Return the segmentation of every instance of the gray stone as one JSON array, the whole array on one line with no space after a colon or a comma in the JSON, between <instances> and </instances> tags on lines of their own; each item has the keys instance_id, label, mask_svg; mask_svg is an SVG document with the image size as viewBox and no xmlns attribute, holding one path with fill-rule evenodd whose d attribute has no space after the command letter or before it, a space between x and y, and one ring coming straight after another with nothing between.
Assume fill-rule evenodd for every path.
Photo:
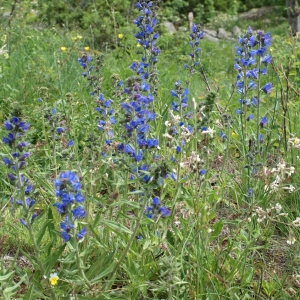
<instances>
[{"instance_id":1,"label":"gray stone","mask_svg":"<svg viewBox=\"0 0 300 300\"><path fill-rule=\"evenodd\" d=\"M176 29L174 25L172 25L174 24L168 21L164 21L163 24L166 29L168 32L168 33L173 34L176 32Z\"/></svg>"},{"instance_id":2,"label":"gray stone","mask_svg":"<svg viewBox=\"0 0 300 300\"><path fill-rule=\"evenodd\" d=\"M240 28L238 26L234 26L232 30L232 33L234 37L238 37L241 36L242 32Z\"/></svg>"},{"instance_id":3,"label":"gray stone","mask_svg":"<svg viewBox=\"0 0 300 300\"><path fill-rule=\"evenodd\" d=\"M189 29L185 26L180 26L179 28L178 26L178 31L183 32L187 32L188 30Z\"/></svg>"},{"instance_id":4,"label":"gray stone","mask_svg":"<svg viewBox=\"0 0 300 300\"><path fill-rule=\"evenodd\" d=\"M3 17L6 17L7 18L11 16L11 12L9 11L10 12L5 12L3 13Z\"/></svg>"},{"instance_id":5,"label":"gray stone","mask_svg":"<svg viewBox=\"0 0 300 300\"><path fill-rule=\"evenodd\" d=\"M219 42L219 39L210 35L206 33L204 35L204 39L209 40L215 42Z\"/></svg>"},{"instance_id":6,"label":"gray stone","mask_svg":"<svg viewBox=\"0 0 300 300\"><path fill-rule=\"evenodd\" d=\"M226 32L223 28L219 28L218 31L218 38L223 39L230 39L231 37L231 33Z\"/></svg>"},{"instance_id":7,"label":"gray stone","mask_svg":"<svg viewBox=\"0 0 300 300\"><path fill-rule=\"evenodd\" d=\"M217 31L213 30L203 29L203 30L205 34L215 38L219 37L217 35Z\"/></svg>"},{"instance_id":8,"label":"gray stone","mask_svg":"<svg viewBox=\"0 0 300 300\"><path fill-rule=\"evenodd\" d=\"M193 23L194 17L194 16L193 12L189 12L188 14L189 26L191 32L192 30Z\"/></svg>"}]
</instances>

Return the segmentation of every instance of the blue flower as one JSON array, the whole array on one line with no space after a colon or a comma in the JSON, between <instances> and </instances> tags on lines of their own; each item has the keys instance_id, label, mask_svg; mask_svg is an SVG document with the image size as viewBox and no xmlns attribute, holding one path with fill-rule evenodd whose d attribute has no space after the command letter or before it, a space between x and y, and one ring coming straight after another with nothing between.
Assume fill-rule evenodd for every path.
<instances>
[{"instance_id":1,"label":"blue flower","mask_svg":"<svg viewBox=\"0 0 300 300\"><path fill-rule=\"evenodd\" d=\"M61 236L65 242L68 242L70 240L71 236L68 232L62 231L61 234Z\"/></svg>"},{"instance_id":2,"label":"blue flower","mask_svg":"<svg viewBox=\"0 0 300 300\"><path fill-rule=\"evenodd\" d=\"M66 213L67 205L66 205L62 203L59 202L52 205L55 207L56 207L58 212L62 215L64 215Z\"/></svg>"},{"instance_id":3,"label":"blue flower","mask_svg":"<svg viewBox=\"0 0 300 300\"><path fill-rule=\"evenodd\" d=\"M74 226L74 225L69 219L67 215L64 219L64 221L60 223L60 227L63 231L68 232L75 227Z\"/></svg>"},{"instance_id":4,"label":"blue flower","mask_svg":"<svg viewBox=\"0 0 300 300\"><path fill-rule=\"evenodd\" d=\"M2 158L2 159L5 165L11 166L10 165L12 164L11 160L7 159L9 158L3 157Z\"/></svg>"},{"instance_id":5,"label":"blue flower","mask_svg":"<svg viewBox=\"0 0 300 300\"><path fill-rule=\"evenodd\" d=\"M204 169L203 169L199 171L199 174L202 176L206 174L208 172Z\"/></svg>"},{"instance_id":6,"label":"blue flower","mask_svg":"<svg viewBox=\"0 0 300 300\"><path fill-rule=\"evenodd\" d=\"M75 219L84 218L86 214L86 212L83 206L79 206L77 207L71 211L73 215L73 216Z\"/></svg>"},{"instance_id":7,"label":"blue flower","mask_svg":"<svg viewBox=\"0 0 300 300\"><path fill-rule=\"evenodd\" d=\"M263 129L264 125L266 125L268 122L268 120L266 116L262 117L262 118L260 122L260 125Z\"/></svg>"},{"instance_id":8,"label":"blue flower","mask_svg":"<svg viewBox=\"0 0 300 300\"><path fill-rule=\"evenodd\" d=\"M259 136L259 142L262 143L263 141L263 135L261 133Z\"/></svg>"},{"instance_id":9,"label":"blue flower","mask_svg":"<svg viewBox=\"0 0 300 300\"><path fill-rule=\"evenodd\" d=\"M259 49L256 51L256 53L258 56L263 56L267 49L266 47L263 47Z\"/></svg>"},{"instance_id":10,"label":"blue flower","mask_svg":"<svg viewBox=\"0 0 300 300\"><path fill-rule=\"evenodd\" d=\"M272 87L272 83L270 82L266 84L264 84L266 85L262 87L262 91L263 91L267 94L269 94L271 91Z\"/></svg>"},{"instance_id":11,"label":"blue flower","mask_svg":"<svg viewBox=\"0 0 300 300\"><path fill-rule=\"evenodd\" d=\"M63 133L65 130L65 128L63 127L58 127L57 129L56 127L56 132L59 134Z\"/></svg>"},{"instance_id":12,"label":"blue flower","mask_svg":"<svg viewBox=\"0 0 300 300\"><path fill-rule=\"evenodd\" d=\"M220 133L220 137L223 142L227 139L227 135L223 132L221 131Z\"/></svg>"},{"instance_id":13,"label":"blue flower","mask_svg":"<svg viewBox=\"0 0 300 300\"><path fill-rule=\"evenodd\" d=\"M160 205L160 201L158 197L154 197L152 200L153 205L155 206L159 206Z\"/></svg>"},{"instance_id":14,"label":"blue flower","mask_svg":"<svg viewBox=\"0 0 300 300\"><path fill-rule=\"evenodd\" d=\"M23 226L28 227L28 225L26 221L22 218L21 217L20 222Z\"/></svg>"},{"instance_id":15,"label":"blue flower","mask_svg":"<svg viewBox=\"0 0 300 300\"><path fill-rule=\"evenodd\" d=\"M263 75L267 75L267 68L263 68L261 71L262 76Z\"/></svg>"},{"instance_id":16,"label":"blue flower","mask_svg":"<svg viewBox=\"0 0 300 300\"><path fill-rule=\"evenodd\" d=\"M173 90L171 90L170 93L172 97L178 97L177 93Z\"/></svg>"},{"instance_id":17,"label":"blue flower","mask_svg":"<svg viewBox=\"0 0 300 300\"><path fill-rule=\"evenodd\" d=\"M253 47L258 43L255 37L256 36L251 36L248 42L248 45L251 47Z\"/></svg>"},{"instance_id":18,"label":"blue flower","mask_svg":"<svg viewBox=\"0 0 300 300\"><path fill-rule=\"evenodd\" d=\"M159 210L161 214L163 217L167 217L170 216L170 210L168 208L164 207L160 207Z\"/></svg>"},{"instance_id":19,"label":"blue flower","mask_svg":"<svg viewBox=\"0 0 300 300\"><path fill-rule=\"evenodd\" d=\"M269 55L264 56L261 61L263 63L266 65L267 65L272 62L272 58L271 55L267 54Z\"/></svg>"},{"instance_id":20,"label":"blue flower","mask_svg":"<svg viewBox=\"0 0 300 300\"><path fill-rule=\"evenodd\" d=\"M10 132L7 137L3 137L2 140L5 144L10 145L11 145L14 140L15 140L15 136L14 134Z\"/></svg>"},{"instance_id":21,"label":"blue flower","mask_svg":"<svg viewBox=\"0 0 300 300\"><path fill-rule=\"evenodd\" d=\"M236 63L234 65L234 69L238 70L239 71L242 69L240 65Z\"/></svg>"},{"instance_id":22,"label":"blue flower","mask_svg":"<svg viewBox=\"0 0 300 300\"><path fill-rule=\"evenodd\" d=\"M4 121L4 126L6 130L12 130L13 129L13 125L11 124L9 120L5 120L7 121Z\"/></svg>"},{"instance_id":23,"label":"blue flower","mask_svg":"<svg viewBox=\"0 0 300 300\"><path fill-rule=\"evenodd\" d=\"M31 220L31 224L32 224L34 220L38 217L38 214L36 213L35 212L32 216Z\"/></svg>"},{"instance_id":24,"label":"blue flower","mask_svg":"<svg viewBox=\"0 0 300 300\"><path fill-rule=\"evenodd\" d=\"M253 196L253 189L251 188L248 189L248 194L247 195L249 198Z\"/></svg>"},{"instance_id":25,"label":"blue flower","mask_svg":"<svg viewBox=\"0 0 300 300\"><path fill-rule=\"evenodd\" d=\"M261 39L263 43L263 46L267 47L271 46L271 41L272 41L270 33L269 32L267 33L264 35L263 35Z\"/></svg>"},{"instance_id":26,"label":"blue flower","mask_svg":"<svg viewBox=\"0 0 300 300\"><path fill-rule=\"evenodd\" d=\"M257 86L255 82L254 81L250 81L248 87L250 89L256 89Z\"/></svg>"},{"instance_id":27,"label":"blue flower","mask_svg":"<svg viewBox=\"0 0 300 300\"><path fill-rule=\"evenodd\" d=\"M81 193L77 193L75 196L75 200L79 203L82 203L84 200L84 198L82 194Z\"/></svg>"},{"instance_id":28,"label":"blue flower","mask_svg":"<svg viewBox=\"0 0 300 300\"><path fill-rule=\"evenodd\" d=\"M251 105L253 106L257 106L258 102L256 97L254 97L256 96L252 97L251 101Z\"/></svg>"},{"instance_id":29,"label":"blue flower","mask_svg":"<svg viewBox=\"0 0 300 300\"><path fill-rule=\"evenodd\" d=\"M247 121L249 121L253 119L254 118L254 114L251 114L247 117Z\"/></svg>"},{"instance_id":30,"label":"blue flower","mask_svg":"<svg viewBox=\"0 0 300 300\"><path fill-rule=\"evenodd\" d=\"M76 235L79 240L83 239L85 237L87 230L85 227L79 231Z\"/></svg>"}]
</instances>

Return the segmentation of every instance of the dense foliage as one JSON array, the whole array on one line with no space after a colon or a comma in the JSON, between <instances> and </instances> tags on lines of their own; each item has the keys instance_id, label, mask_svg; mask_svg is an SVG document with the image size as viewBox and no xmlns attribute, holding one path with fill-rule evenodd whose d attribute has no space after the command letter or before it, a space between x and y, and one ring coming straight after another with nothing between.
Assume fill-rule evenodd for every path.
<instances>
[{"instance_id":1,"label":"dense foliage","mask_svg":"<svg viewBox=\"0 0 300 300\"><path fill-rule=\"evenodd\" d=\"M94 41L97 46L103 48L108 45L116 47L116 31L120 28L127 28L127 33L132 33L131 21L136 15L134 8L135 1L131 0L115 0L111 1L105 0L93 1L77 0L63 1L65 0L51 1L43 1L45 0L31 1L25 0L12 6L14 14L18 14L27 22L44 26L58 25L70 29L80 28L89 39L90 41ZM219 13L235 15L240 12L246 11L254 7L268 6L272 5L285 7L285 1L266 0L262 1L250 0L220 0L216 1L212 0L193 1L179 0L168 0L164 1L159 1L160 8L159 19L171 21L178 27L183 26L187 26L187 16L189 12L193 12L195 17L194 22L199 23L203 25L213 20L214 16ZM11 9L10 5L6 4L7 10ZM224 19L224 15L219 17Z\"/></svg>"},{"instance_id":2,"label":"dense foliage","mask_svg":"<svg viewBox=\"0 0 300 300\"><path fill-rule=\"evenodd\" d=\"M107 38L112 38L113 51L107 46L100 50L81 26L57 24L45 28L46 22L37 27L36 22L38 15L30 9L37 4L26 0L19 5L13 18L4 19L0 34L0 125L0 221L0 299L11 299L168 299L172 300L205 299L299 299L299 256L300 220L299 195L300 136L299 123L300 101L300 46L296 39L288 35L288 24L275 16L273 26L267 30L264 20L251 20L251 26L241 23L242 32L235 40L208 41L200 25L192 24L190 30L179 30L173 35L164 32L159 25L166 11L165 5L161 11L159 1L140 0L132 6L131 19L121 27L117 23L118 14L108 1L103 9L99 8L99 15L106 15L112 27L106 29ZM91 2L76 3L87 7Z\"/></svg>"}]
</instances>

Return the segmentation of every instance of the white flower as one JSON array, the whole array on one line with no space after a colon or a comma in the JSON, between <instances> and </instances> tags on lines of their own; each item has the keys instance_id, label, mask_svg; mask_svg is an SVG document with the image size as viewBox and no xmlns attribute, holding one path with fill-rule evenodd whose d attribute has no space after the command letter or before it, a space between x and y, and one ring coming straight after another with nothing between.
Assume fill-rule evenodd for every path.
<instances>
[{"instance_id":1,"label":"white flower","mask_svg":"<svg viewBox=\"0 0 300 300\"><path fill-rule=\"evenodd\" d=\"M282 211L282 206L278 203L276 203L275 207L274 207L277 213L280 213L281 209Z\"/></svg>"},{"instance_id":2,"label":"white flower","mask_svg":"<svg viewBox=\"0 0 300 300\"><path fill-rule=\"evenodd\" d=\"M297 216L296 220L295 220L291 223L296 227L300 227L300 218L298 217Z\"/></svg>"},{"instance_id":3,"label":"white flower","mask_svg":"<svg viewBox=\"0 0 300 300\"><path fill-rule=\"evenodd\" d=\"M295 237L292 237L290 238L286 241L288 245L292 245L295 244L296 240Z\"/></svg>"},{"instance_id":4,"label":"white flower","mask_svg":"<svg viewBox=\"0 0 300 300\"><path fill-rule=\"evenodd\" d=\"M208 129L201 132L203 134L209 134L212 138L213 136L213 135L216 131L215 130L211 128L206 128Z\"/></svg>"},{"instance_id":5,"label":"white flower","mask_svg":"<svg viewBox=\"0 0 300 300\"><path fill-rule=\"evenodd\" d=\"M295 187L292 185L287 186L283 187L284 190L288 190L290 194L291 193L295 190Z\"/></svg>"}]
</instances>

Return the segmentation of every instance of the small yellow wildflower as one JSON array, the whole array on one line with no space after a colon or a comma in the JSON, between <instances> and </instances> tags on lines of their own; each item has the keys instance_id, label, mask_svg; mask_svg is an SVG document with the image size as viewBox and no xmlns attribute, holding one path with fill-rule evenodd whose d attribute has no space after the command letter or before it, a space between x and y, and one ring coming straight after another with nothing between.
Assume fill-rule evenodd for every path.
<instances>
[{"instance_id":1,"label":"small yellow wildflower","mask_svg":"<svg viewBox=\"0 0 300 300\"><path fill-rule=\"evenodd\" d=\"M78 36L71 38L75 41L82 39L82 36L80 35L76 35Z\"/></svg>"},{"instance_id":2,"label":"small yellow wildflower","mask_svg":"<svg viewBox=\"0 0 300 300\"><path fill-rule=\"evenodd\" d=\"M139 43L135 46L137 47L141 47L141 45Z\"/></svg>"},{"instance_id":3,"label":"small yellow wildflower","mask_svg":"<svg viewBox=\"0 0 300 300\"><path fill-rule=\"evenodd\" d=\"M62 48L61 46L61 51L66 51L67 49L67 48L63 46Z\"/></svg>"},{"instance_id":4,"label":"small yellow wildflower","mask_svg":"<svg viewBox=\"0 0 300 300\"><path fill-rule=\"evenodd\" d=\"M121 39L123 38L123 34L121 32L119 35L118 33L118 38Z\"/></svg>"},{"instance_id":5,"label":"small yellow wildflower","mask_svg":"<svg viewBox=\"0 0 300 300\"><path fill-rule=\"evenodd\" d=\"M52 286L53 284L53 286L57 284L59 278L57 274L58 273L51 273L50 276L49 280L51 284Z\"/></svg>"},{"instance_id":6,"label":"small yellow wildflower","mask_svg":"<svg viewBox=\"0 0 300 300\"><path fill-rule=\"evenodd\" d=\"M83 48L85 49L83 50L88 51L90 48L88 46Z\"/></svg>"}]
</instances>

